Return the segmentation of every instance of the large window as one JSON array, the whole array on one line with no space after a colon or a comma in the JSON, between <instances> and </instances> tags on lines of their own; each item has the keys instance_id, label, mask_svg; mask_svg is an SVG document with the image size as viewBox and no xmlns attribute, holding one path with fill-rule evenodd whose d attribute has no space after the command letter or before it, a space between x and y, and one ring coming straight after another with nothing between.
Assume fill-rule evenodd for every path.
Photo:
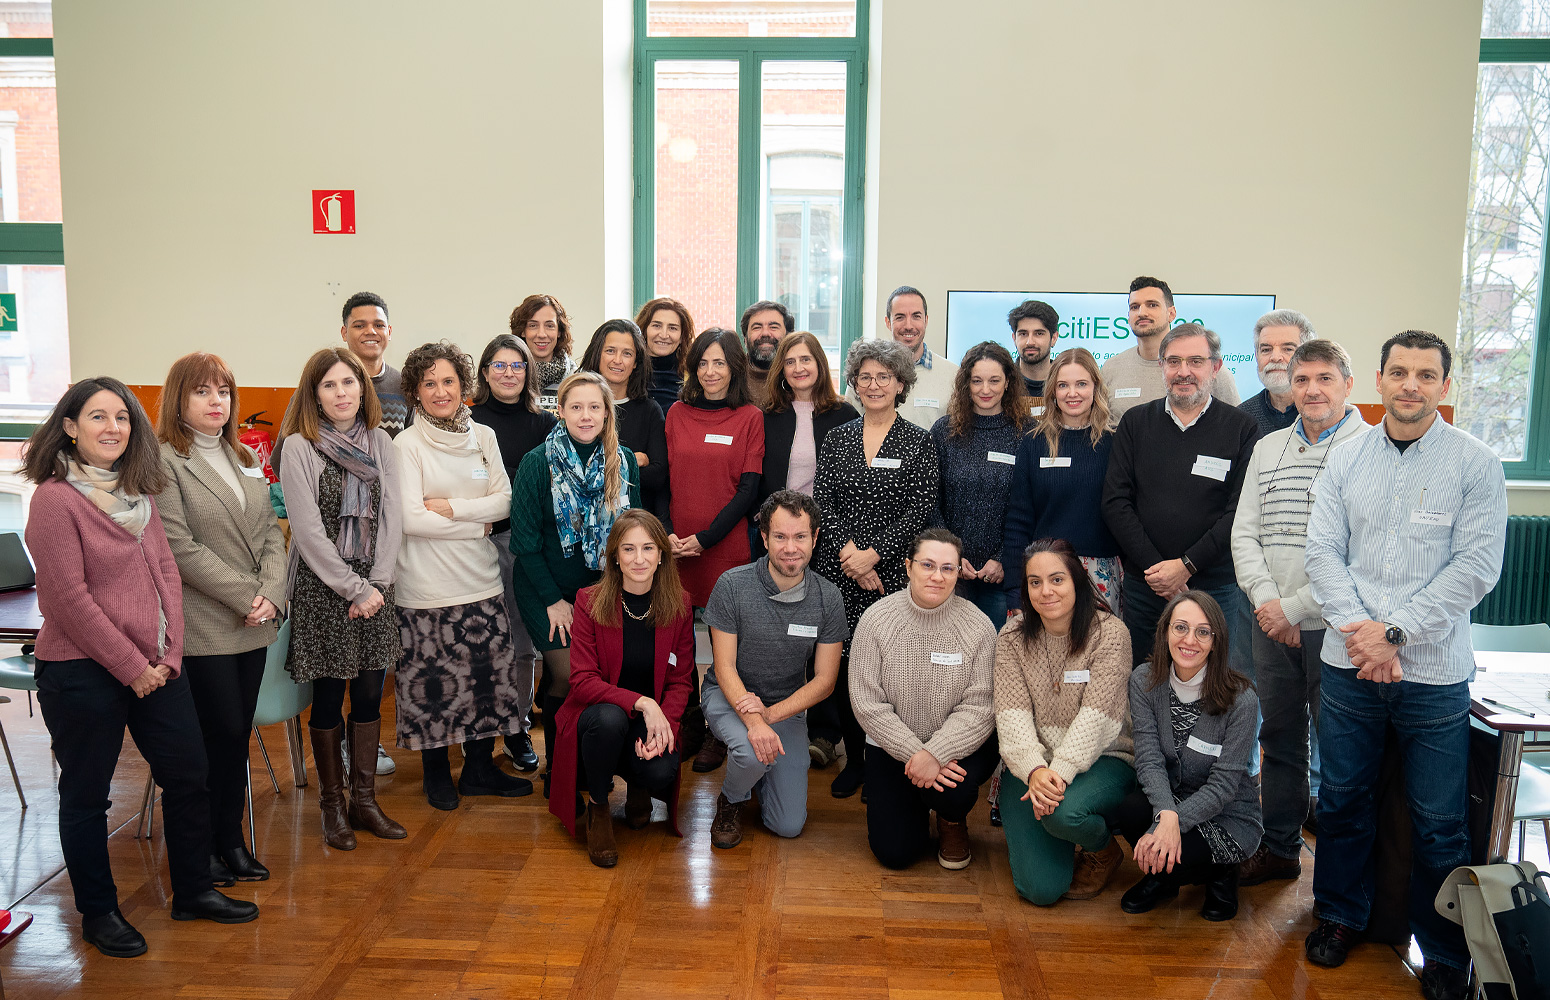
<instances>
[{"instance_id":1,"label":"large window","mask_svg":"<svg viewBox=\"0 0 1550 1000\"><path fill-rule=\"evenodd\" d=\"M635 293L637 303L664 294L686 302L700 330L713 325L735 328L741 309L760 298L779 301L836 356L859 335L867 0L636 0Z\"/></svg>"},{"instance_id":2,"label":"large window","mask_svg":"<svg viewBox=\"0 0 1550 1000\"><path fill-rule=\"evenodd\" d=\"M1545 309L1545 222L1550 196L1550 0L1485 0L1461 286L1454 394L1457 423L1495 448L1511 478L1550 478L1550 384L1545 373L1550 361L1550 310Z\"/></svg>"}]
</instances>

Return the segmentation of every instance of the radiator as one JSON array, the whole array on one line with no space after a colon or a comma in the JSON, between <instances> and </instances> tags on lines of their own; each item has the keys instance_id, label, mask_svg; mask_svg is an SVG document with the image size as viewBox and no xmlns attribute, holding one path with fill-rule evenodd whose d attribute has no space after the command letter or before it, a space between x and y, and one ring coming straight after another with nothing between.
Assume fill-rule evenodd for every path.
<instances>
[{"instance_id":1,"label":"radiator","mask_svg":"<svg viewBox=\"0 0 1550 1000\"><path fill-rule=\"evenodd\" d=\"M1496 586L1475 609L1471 616L1472 622L1493 625L1517 625L1550 622L1550 516L1509 516L1507 526L1505 554L1500 578Z\"/></svg>"}]
</instances>

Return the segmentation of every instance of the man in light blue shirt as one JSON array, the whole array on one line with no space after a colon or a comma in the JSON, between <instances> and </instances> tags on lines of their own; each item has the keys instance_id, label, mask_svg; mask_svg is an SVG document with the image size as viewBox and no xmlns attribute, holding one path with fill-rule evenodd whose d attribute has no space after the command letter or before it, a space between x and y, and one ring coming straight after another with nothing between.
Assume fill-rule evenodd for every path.
<instances>
[{"instance_id":1,"label":"man in light blue shirt","mask_svg":"<svg viewBox=\"0 0 1550 1000\"><path fill-rule=\"evenodd\" d=\"M1320 727L1323 776L1319 807L1319 859L1313 884L1318 925L1305 942L1310 961L1338 966L1367 924L1373 890L1372 852L1375 833L1375 791L1387 726L1392 724L1399 736L1414 834L1410 894L1410 923L1425 958L1421 987L1427 998L1466 996L1470 956L1461 928L1437 914L1432 901L1452 868L1469 863L1467 813L1468 682L1475 671L1468 615L1500 576L1507 514L1505 479L1499 459L1483 442L1441 420L1436 409L1450 387L1451 350L1439 337L1422 331L1405 331L1384 343L1377 385L1387 412L1380 429L1332 451L1324 475L1317 479L1304 565L1328 626L1323 643Z\"/></svg>"}]
</instances>

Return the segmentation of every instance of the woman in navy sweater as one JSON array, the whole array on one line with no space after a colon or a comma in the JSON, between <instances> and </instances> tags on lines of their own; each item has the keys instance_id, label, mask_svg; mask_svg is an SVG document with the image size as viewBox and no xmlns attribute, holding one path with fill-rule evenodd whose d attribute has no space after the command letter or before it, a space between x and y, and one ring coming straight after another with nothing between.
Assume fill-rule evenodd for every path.
<instances>
[{"instance_id":1,"label":"woman in navy sweater","mask_svg":"<svg viewBox=\"0 0 1550 1000\"><path fill-rule=\"evenodd\" d=\"M1096 359L1084 348L1064 351L1052 364L1038 425L1019 447L1005 523L1003 545L1004 584L1009 615L1021 611L1023 549L1037 538L1061 538L1073 545L1097 593L1115 615L1120 615L1122 573L1118 546L1102 516L1101 499L1113 438L1108 396Z\"/></svg>"}]
</instances>

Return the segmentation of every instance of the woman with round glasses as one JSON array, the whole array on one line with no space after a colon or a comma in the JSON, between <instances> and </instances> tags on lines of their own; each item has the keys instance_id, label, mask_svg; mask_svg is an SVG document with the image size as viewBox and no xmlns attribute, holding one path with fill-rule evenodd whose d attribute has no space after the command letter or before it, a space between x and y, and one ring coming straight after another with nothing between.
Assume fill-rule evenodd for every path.
<instances>
[{"instance_id":1,"label":"woman with round glasses","mask_svg":"<svg viewBox=\"0 0 1550 1000\"><path fill-rule=\"evenodd\" d=\"M475 385L470 411L473 420L494 430L507 480L511 482L524 455L543 444L556 422L555 416L539 407L536 381L528 377L533 365L531 351L523 340L509 332L495 336L484 348L475 377ZM516 679L515 708L522 720L522 731L504 736L504 748L519 771L532 773L540 764L529 734L535 683L539 672L539 658L526 629L518 626L522 621L513 585L515 557L510 548L511 521L508 515L493 524L490 537L497 550L511 632Z\"/></svg>"},{"instance_id":2,"label":"woman with round glasses","mask_svg":"<svg viewBox=\"0 0 1550 1000\"><path fill-rule=\"evenodd\" d=\"M926 527L937 504L938 458L930 433L897 414L917 379L917 369L908 350L894 341L864 340L854 343L846 358L845 381L854 388L863 410L862 420L853 420L829 432L821 446L813 494L823 513L824 530L820 533L813 566L840 589L853 633L863 613L885 595L902 590L906 582L905 557L914 538ZM843 798L857 793L864 781L864 733L851 708L846 644L835 692L810 717L809 735L845 744L846 764L831 786L831 794Z\"/></svg>"},{"instance_id":3,"label":"woman with round glasses","mask_svg":"<svg viewBox=\"0 0 1550 1000\"><path fill-rule=\"evenodd\" d=\"M1230 920L1238 911L1238 865L1256 851L1263 833L1258 778L1248 772L1251 756L1256 752L1258 699L1249 680L1228 666L1227 622L1219 604L1205 591L1189 590L1172 598L1160 617L1149 667L1135 669L1129 683L1137 788L1109 816L1133 846L1133 855L1144 877L1120 899L1124 912L1140 914L1177 895L1181 884L1203 884L1207 887L1200 916L1213 921Z\"/></svg>"}]
</instances>

